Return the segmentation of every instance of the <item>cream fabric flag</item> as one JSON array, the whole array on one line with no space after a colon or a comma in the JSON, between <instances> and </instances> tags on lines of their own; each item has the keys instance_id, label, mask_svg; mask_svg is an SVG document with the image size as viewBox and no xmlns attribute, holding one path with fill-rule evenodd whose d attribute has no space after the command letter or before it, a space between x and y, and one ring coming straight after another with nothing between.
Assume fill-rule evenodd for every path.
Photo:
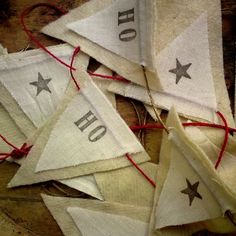
<instances>
[{"instance_id":1,"label":"cream fabric flag","mask_svg":"<svg viewBox=\"0 0 236 236\"><path fill-rule=\"evenodd\" d=\"M129 1L123 0L114 1L106 8L86 18L74 22L67 25L68 28L80 35L120 56L137 64L146 66L149 68L153 69L153 65L152 54L153 50L151 40L153 31L151 31L153 14L152 4L151 0L131 0Z\"/></svg>"},{"instance_id":2,"label":"cream fabric flag","mask_svg":"<svg viewBox=\"0 0 236 236\"><path fill-rule=\"evenodd\" d=\"M156 56L156 69L163 87L163 92L152 91L152 95L154 99L155 106L165 109L170 109L172 105L175 105L180 114L200 119L216 122L216 113L217 108L215 90L211 70L211 65L210 61L207 22L207 14L204 13L172 42ZM110 91L126 96L134 98L149 104L151 103L146 89L140 86L132 84L119 83L117 82L112 84L109 88ZM191 40L193 36L195 40Z\"/></svg>"},{"instance_id":3,"label":"cream fabric flag","mask_svg":"<svg viewBox=\"0 0 236 236\"><path fill-rule=\"evenodd\" d=\"M70 187L78 190L83 192L100 200L104 200L104 199L98 188L97 183L94 177L94 175L86 175L88 176L83 176L69 179L61 180L59 180L59 182L66 185Z\"/></svg>"},{"instance_id":4,"label":"cream fabric flag","mask_svg":"<svg viewBox=\"0 0 236 236\"><path fill-rule=\"evenodd\" d=\"M230 103L225 83L223 67L222 32L221 2L220 0L211 1L199 0L194 0L190 1L186 0L162 0L156 1L157 7L156 9L158 17L157 20L157 26L155 29L160 40L156 40L157 45L156 46L159 53L165 48L188 27L203 13L207 10L208 32L209 48L211 67L212 74L214 81L214 85L216 96L217 102L217 106L218 110L222 112L227 119L230 126L234 126L231 108L230 107ZM185 65L192 62L181 62L179 58L179 61ZM193 37L191 40L192 41L196 40ZM174 68L168 68L173 70Z\"/></svg>"},{"instance_id":5,"label":"cream fabric flag","mask_svg":"<svg viewBox=\"0 0 236 236\"><path fill-rule=\"evenodd\" d=\"M215 169L208 157L197 144L194 144L185 133L175 111L171 110L170 115L174 121L171 125L169 139L171 144L170 157L170 163L169 170L156 207L156 219L155 228L162 228L168 226L180 225L220 217L224 215L229 210L235 213L236 207L236 193L226 185ZM181 217L179 217L174 213L181 212Z\"/></svg>"},{"instance_id":6,"label":"cream fabric flag","mask_svg":"<svg viewBox=\"0 0 236 236\"><path fill-rule=\"evenodd\" d=\"M83 231L79 230L71 216L67 210L71 208L78 208L85 211L92 211L99 214L113 215L115 217L120 218L118 217L124 218L130 220L134 222L140 222L140 224L147 224L149 219L150 208L118 204L119 203L102 202L93 200L81 199L68 198L47 196L48 195L42 195L44 202L56 221L59 225L62 231L65 236L84 236ZM90 223L92 222L87 222L87 227L93 227L93 223L96 224L96 222Z\"/></svg>"},{"instance_id":7,"label":"cream fabric flag","mask_svg":"<svg viewBox=\"0 0 236 236\"><path fill-rule=\"evenodd\" d=\"M160 157L160 161L158 166L157 177L158 188L156 188L154 200L153 209L151 216L149 228L149 235L151 236L158 235L162 235L163 233L176 231L180 233L176 235L182 235L181 233L188 232L189 229L195 229L195 231L207 229L212 232L221 233L228 233L236 231L234 225L230 222L228 218L220 217L216 219L212 220L203 221L196 223L187 224L179 226L173 227L167 227L157 230L156 225L157 217L160 217L156 213L157 208L163 188L165 181L167 177L170 165L172 148L173 145L168 138L167 134L164 131L163 135L163 139L161 147ZM172 114L169 114L166 124L169 128L170 127L176 126L176 116L174 116L172 111ZM180 219L186 214L180 210L171 215L170 220L175 214L176 218ZM186 204L189 204L189 200L186 194ZM203 201L198 198L194 198L193 201L199 201ZM172 178L173 185L176 185L176 180ZM178 190L179 195L185 195ZM191 231L185 235L192 235ZM210 131L207 128L207 133ZM205 128L202 130L205 132ZM172 208L167 208L170 210ZM194 202L191 204L195 204ZM167 206L169 206L169 202Z\"/></svg>"},{"instance_id":8,"label":"cream fabric flag","mask_svg":"<svg viewBox=\"0 0 236 236\"><path fill-rule=\"evenodd\" d=\"M137 153L144 150L133 134L102 93L83 71L84 76L80 78L81 88L77 95L71 100L55 124L45 147L42 153L35 170L37 172L74 166L96 161L110 159L115 157L119 157L127 153ZM81 79L84 77L84 81Z\"/></svg>"},{"instance_id":9,"label":"cream fabric flag","mask_svg":"<svg viewBox=\"0 0 236 236\"><path fill-rule=\"evenodd\" d=\"M125 204L151 207L153 203L154 190L155 190L153 186L132 166L128 167L111 171L96 173L95 176L98 186L103 196L105 201L114 202ZM156 178L157 165L152 163L147 162L139 165L140 168L153 180L157 179Z\"/></svg>"},{"instance_id":10,"label":"cream fabric flag","mask_svg":"<svg viewBox=\"0 0 236 236\"><path fill-rule=\"evenodd\" d=\"M150 36L150 41L155 41L152 28L152 20L149 19L148 23L144 22L137 28L131 28L138 23L138 18L152 18L151 12L155 13L152 6L148 4L155 4L155 1L143 0L122 1L104 0L95 0L87 2L78 8L72 10L66 15L51 23L42 29L42 32L53 37L60 39L76 47L80 44L81 50L94 58L118 74L133 82L143 85L145 85L144 74L142 67L138 64L131 61L108 50L101 46L74 32L66 26L81 21L85 22L87 17L88 20L92 18L97 14L102 14L103 11L109 11L109 8L113 9L113 6L120 5L119 7L121 10L120 22L127 18L132 17L135 13L135 22L131 21L127 23L121 23L118 26L118 11L111 18L115 20L106 19L107 22L112 22L112 24L116 21L115 28L112 29L107 36L113 34L119 30L118 39L121 32L123 32L123 37L132 37L133 30L137 30L136 34L138 35L139 28L142 29L142 35L146 36L135 45L138 52L142 57L136 54L140 60L144 59L148 61L153 58L147 56L150 49L149 42L145 42L147 39L147 35ZM151 87L159 89L162 88L154 73L147 71L147 76ZM88 36L92 35L95 36L100 36L96 33L99 27L94 30L95 22L92 22L93 30L87 30ZM137 16L138 12L129 14L128 10L132 10L132 3L134 10L140 9L142 13ZM151 9L146 16L145 15L146 9ZM132 51L128 56L134 55L136 53ZM129 48L122 53L129 53ZM129 42L125 42L121 45L128 45ZM104 39L101 41L105 42L104 35L100 35ZM106 42L110 44L108 37ZM151 32L150 34L146 34L147 31ZM153 20L154 24L157 20ZM130 5L131 9L128 9ZM157 16L153 16L154 19ZM128 32L131 30L131 34Z\"/></svg>"},{"instance_id":11,"label":"cream fabric flag","mask_svg":"<svg viewBox=\"0 0 236 236\"><path fill-rule=\"evenodd\" d=\"M98 188L97 183L93 175L86 175L88 176L83 176L75 178L58 181L72 188L76 189L96 198L103 201L103 197ZM110 80L105 79L101 79L95 76L92 76L93 79L95 83L100 89L112 104L115 109L116 106L116 102L115 95L107 90L107 88L111 82ZM113 72L104 66L102 64L95 72L95 73L105 75L111 76Z\"/></svg>"},{"instance_id":12,"label":"cream fabric flag","mask_svg":"<svg viewBox=\"0 0 236 236\"><path fill-rule=\"evenodd\" d=\"M51 180L70 178L89 174L97 172L115 169L132 165L123 154L129 153L133 154L134 162L141 163L150 159L141 145L125 123L114 109L111 104L106 98L101 91L97 88L88 75L83 69L77 69L77 74L80 82L81 90L76 90L74 85L68 91L68 93L55 115L51 118L41 134L37 138L36 142L32 140L29 142L34 144L26 160L13 179L9 184L10 187L16 186L24 184L29 184Z\"/></svg>"},{"instance_id":13,"label":"cream fabric flag","mask_svg":"<svg viewBox=\"0 0 236 236\"><path fill-rule=\"evenodd\" d=\"M0 80L1 94L0 101L22 131L27 136L31 135L33 131L42 126L50 116L54 113L64 94L70 79L70 75L69 70L42 51L38 49L22 52L9 54L0 58ZM64 44L62 45L55 46L47 48L52 52L66 62L69 63L74 49L68 45ZM78 56L82 65L87 66L88 58L85 54L81 54Z\"/></svg>"},{"instance_id":14,"label":"cream fabric flag","mask_svg":"<svg viewBox=\"0 0 236 236\"><path fill-rule=\"evenodd\" d=\"M141 236L145 236L146 234L148 224L141 221L135 220L125 216L121 216L100 212L85 209L78 207L67 207L67 211L71 216L76 225L81 232L83 236L89 236L93 235L102 236L121 236L119 235L126 236L134 235Z\"/></svg>"}]
</instances>

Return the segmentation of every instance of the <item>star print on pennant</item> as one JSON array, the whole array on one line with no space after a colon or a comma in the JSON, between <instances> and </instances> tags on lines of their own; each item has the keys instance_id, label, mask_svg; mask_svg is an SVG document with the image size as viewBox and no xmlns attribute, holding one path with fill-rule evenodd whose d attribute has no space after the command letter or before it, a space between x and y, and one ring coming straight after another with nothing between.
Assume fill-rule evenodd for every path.
<instances>
[{"instance_id":1,"label":"star print on pennant","mask_svg":"<svg viewBox=\"0 0 236 236\"><path fill-rule=\"evenodd\" d=\"M199 185L199 181L193 184L191 184L189 180L186 177L187 187L187 188L181 191L181 193L186 194L189 196L189 206L191 206L193 201L195 197L201 199L202 199L202 197L198 192L197 190Z\"/></svg>"},{"instance_id":2,"label":"star print on pennant","mask_svg":"<svg viewBox=\"0 0 236 236\"><path fill-rule=\"evenodd\" d=\"M160 176L166 176L165 180L163 180L164 184L160 183L163 187L156 192L155 201L157 202L155 212L156 221L155 225L155 229L159 229L170 226L182 225L216 218L222 216L222 211L219 202L221 202L222 198L227 199L226 202L232 201L235 207L235 200L228 200L228 193L223 193L218 184L220 181L217 175L211 175L214 171L209 174L210 170L214 170L214 165L210 165L208 157L205 153L200 150L198 144L190 138L190 135L186 133L177 114L176 110L172 108L169 113L166 123L167 127L171 127L170 134L163 137L163 141L160 156L160 165L158 170L157 179L160 179ZM181 217L176 216L176 212L181 212ZM204 144L204 150L208 149ZM221 200L216 200L218 196ZM218 192L222 193L218 195Z\"/></svg>"},{"instance_id":3,"label":"star print on pennant","mask_svg":"<svg viewBox=\"0 0 236 236\"><path fill-rule=\"evenodd\" d=\"M38 72L38 81L31 82L30 85L34 85L33 86L37 87L37 92L36 96L37 96L44 90L49 92L50 94L51 92L51 91L48 86L48 84L51 80L51 78L49 79L44 79L40 72Z\"/></svg>"},{"instance_id":4,"label":"star print on pennant","mask_svg":"<svg viewBox=\"0 0 236 236\"><path fill-rule=\"evenodd\" d=\"M175 68L168 71L174 74L176 74L176 84L178 84L178 83L182 77L184 77L190 79L191 79L191 78L187 71L192 64L193 63L185 64L187 65L182 65L176 57L176 68Z\"/></svg>"}]
</instances>

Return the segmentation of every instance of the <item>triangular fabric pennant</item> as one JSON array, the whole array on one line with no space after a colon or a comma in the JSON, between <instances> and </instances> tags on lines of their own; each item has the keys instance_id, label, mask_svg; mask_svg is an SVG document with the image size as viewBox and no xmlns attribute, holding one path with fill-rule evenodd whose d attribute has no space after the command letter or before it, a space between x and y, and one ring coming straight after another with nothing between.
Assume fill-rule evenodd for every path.
<instances>
[{"instance_id":1,"label":"triangular fabric pennant","mask_svg":"<svg viewBox=\"0 0 236 236\"><path fill-rule=\"evenodd\" d=\"M78 207L70 207L66 210L71 216L79 230L80 230L83 236L97 235L98 236L121 236L119 235L126 236L134 235L141 236L145 236L146 234L148 224L141 221L135 220L125 216L120 216L106 213L102 212L98 212Z\"/></svg>"},{"instance_id":2,"label":"triangular fabric pennant","mask_svg":"<svg viewBox=\"0 0 236 236\"><path fill-rule=\"evenodd\" d=\"M183 232L188 232L187 235L190 235L194 232L206 229L211 232L222 233L229 233L234 231L235 229L232 223L229 219L224 217L221 212L220 217L212 219L189 224L179 225L175 227L166 227L159 230L156 226L157 220L163 220L160 215L157 214L157 209L163 189L166 183L166 179L168 175L169 170L171 161L171 156L173 144L170 140L165 132L163 132L163 138L161 148L160 157L160 161L158 166L156 183L158 183L158 188L156 188L153 206L153 210L151 215L149 227L149 235L153 236L162 232L168 232L171 228L172 230L177 229L181 230L181 228ZM184 191L187 187L187 183L186 178L183 178L183 184L178 191L174 193L175 197L173 201L177 201L177 196L181 196L181 199L185 197L185 201L188 206L189 204L189 199L187 194L181 193L182 189ZM176 115L173 114L173 111L171 111L167 119L166 123L167 127L181 127L178 120ZM182 221L182 215L185 215L186 213L180 210L175 213L176 217L176 221L178 220ZM175 185L179 185L176 179L171 179L172 185L168 192L172 192L172 187L176 189ZM172 212L170 205L174 202L169 202L162 210ZM212 129L203 128L201 132L207 133L210 137L212 133ZM200 189L202 189L202 183L199 182L197 189L202 197L205 195L201 194ZM195 197L192 202L192 206L190 208L198 201L203 201L202 199ZM166 222L174 218L172 213ZM217 137L221 137L221 131L217 132ZM188 180L192 185L196 186L195 182L190 182L193 180ZM171 193L169 193L168 197L170 197ZM192 127L187 129L193 129ZM182 169L182 175L184 172ZM175 157L173 155L173 160ZM189 214L192 216L192 213ZM194 231L191 231L192 228Z\"/></svg>"},{"instance_id":3,"label":"triangular fabric pennant","mask_svg":"<svg viewBox=\"0 0 236 236\"><path fill-rule=\"evenodd\" d=\"M129 219L143 223L148 223L150 211L150 208L144 207L140 207L128 205L124 205L116 203L104 202L86 199L55 197L44 195L42 195L45 204L59 225L62 231L65 236L82 236L82 232L76 226L70 214L68 214L67 209L70 207L74 207L86 210L93 211L100 213L112 214L118 216L125 217Z\"/></svg>"},{"instance_id":4,"label":"triangular fabric pennant","mask_svg":"<svg viewBox=\"0 0 236 236\"><path fill-rule=\"evenodd\" d=\"M63 16L57 20L51 23L44 27L41 31L46 34L51 36L62 40L74 46L75 47L80 46L82 51L94 58L101 63L125 78L135 83L142 84L140 85L145 86L145 78L143 68L138 64L124 58L108 50L89 40L88 39L77 34L68 28L67 25L91 17L98 12L110 7L110 6L116 2L118 5L120 1L104 0L95 0L87 2L81 6L69 11L69 13ZM149 70L146 72L147 78L148 76L150 86L154 89L160 89L160 84L156 77L155 73L154 73ZM138 2L142 4L150 3L156 5L156 1L143 0ZM148 24L145 30L148 30L149 26L151 33L146 35L151 35L153 31L151 24ZM124 1L126 5L134 2L133 1ZM154 7L148 7L149 9L153 9L153 13L156 8ZM147 18L151 16L151 12L148 12ZM153 20L154 24L157 24L157 20ZM147 46L148 51L152 46ZM142 12L141 16L145 17ZM154 38L150 40L155 41ZM97 29L93 32L97 32ZM144 45L141 46L144 48ZM146 27L142 27L142 29ZM91 32L91 30L87 32ZM151 57L147 59L151 59Z\"/></svg>"},{"instance_id":5,"label":"triangular fabric pennant","mask_svg":"<svg viewBox=\"0 0 236 236\"><path fill-rule=\"evenodd\" d=\"M32 134L32 130L41 127L54 112L64 95L66 89L70 80L70 72L63 66L57 62L42 51L38 49L24 52L14 53L6 55L0 58L0 69L1 73L0 77L1 91L2 96L1 96L0 101L19 127L27 137ZM73 52L73 48L66 44L60 45L50 47L47 49L68 63L69 63ZM82 66L83 64L87 69L88 60L88 56L82 54L78 56Z\"/></svg>"},{"instance_id":6,"label":"triangular fabric pennant","mask_svg":"<svg viewBox=\"0 0 236 236\"><path fill-rule=\"evenodd\" d=\"M190 2L187 0L182 1L180 0L173 1L166 1L164 5L161 1L156 1L157 6L156 11L157 9L158 21L157 34L160 40L156 40L157 44L158 52L160 52L166 48L193 23L200 16L207 11L209 51L212 76L213 77L217 103L217 109L222 112L227 119L228 123L231 127L235 126L233 119L231 108L224 77L222 39L222 19L221 2L217 0L218 1L193 0ZM174 63L172 67L167 69L169 70L176 68L176 58L170 63ZM182 62L179 60L184 66L192 62ZM191 41L195 43L196 38L192 38ZM190 80L186 78L180 80ZM175 74L171 73L169 74L172 76Z\"/></svg>"},{"instance_id":7,"label":"triangular fabric pennant","mask_svg":"<svg viewBox=\"0 0 236 236\"><path fill-rule=\"evenodd\" d=\"M151 41L153 31L149 28L152 26L152 9L153 11L151 0L131 0L129 1L123 0L114 1L106 8L88 17L72 23L68 24L67 27L82 36L120 56L135 63L140 64L152 69L153 68L152 55L153 51Z\"/></svg>"},{"instance_id":8,"label":"triangular fabric pennant","mask_svg":"<svg viewBox=\"0 0 236 236\"><path fill-rule=\"evenodd\" d=\"M87 175L83 176L69 179L61 180L57 180L61 183L75 189L85 193L96 198L100 200L104 200L104 199L98 188L97 183L94 177L94 175Z\"/></svg>"},{"instance_id":9,"label":"triangular fabric pennant","mask_svg":"<svg viewBox=\"0 0 236 236\"><path fill-rule=\"evenodd\" d=\"M205 12L171 43L156 56L156 65L157 73L163 88L163 92L175 98L177 103L179 98L181 100L186 100L194 104L204 107L214 112L217 110L216 97L211 67L211 63L209 51L208 30L208 22L207 13Z\"/></svg>"},{"instance_id":10,"label":"triangular fabric pennant","mask_svg":"<svg viewBox=\"0 0 236 236\"><path fill-rule=\"evenodd\" d=\"M88 75L84 70L77 69L78 76L79 74L81 90L76 90L75 86L68 88L67 95L58 110L45 127L36 140L28 140L34 145L23 164L9 184L10 187L41 182L53 179L64 179L86 175L97 172L115 169L132 165L124 155L127 153L133 154L134 162L141 163L150 159L141 145L125 123L114 109L111 104L96 86ZM91 117L83 118L86 114Z\"/></svg>"},{"instance_id":11,"label":"triangular fabric pennant","mask_svg":"<svg viewBox=\"0 0 236 236\"><path fill-rule=\"evenodd\" d=\"M196 144L194 144L186 134L177 116L176 112L172 109L169 115L172 120L172 124L169 124L170 130L169 138L170 146L169 154L170 156L170 161L168 173L166 179L159 197L158 203L155 211L156 217L155 226L157 229L162 227L185 224L221 217L229 210L234 213L236 209L236 193L227 185L225 183L215 169L214 166L202 149ZM181 212L181 217L174 217L174 212Z\"/></svg>"},{"instance_id":12,"label":"triangular fabric pennant","mask_svg":"<svg viewBox=\"0 0 236 236\"><path fill-rule=\"evenodd\" d=\"M35 172L57 169L74 166L96 161L110 159L115 157L119 157L127 153L136 153L144 150L137 140L136 138L108 101L91 80L85 79L82 83L81 88L77 95L72 99L58 119L52 130L49 138L39 160Z\"/></svg>"},{"instance_id":13,"label":"triangular fabric pennant","mask_svg":"<svg viewBox=\"0 0 236 236\"><path fill-rule=\"evenodd\" d=\"M157 218L156 225L157 228L160 228L168 226L173 226L191 223L219 217L222 213L220 207L211 193L207 187L204 183L195 172L179 151L172 146L171 161L168 174L160 196L158 205L156 211ZM174 217L174 212L181 212L181 217Z\"/></svg>"}]
</instances>

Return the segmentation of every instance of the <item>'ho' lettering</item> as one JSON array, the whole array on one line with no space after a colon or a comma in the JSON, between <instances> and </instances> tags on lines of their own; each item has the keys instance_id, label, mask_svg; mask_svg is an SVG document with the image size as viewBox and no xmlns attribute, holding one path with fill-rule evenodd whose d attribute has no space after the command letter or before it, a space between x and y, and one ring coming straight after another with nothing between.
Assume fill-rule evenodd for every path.
<instances>
[{"instance_id":1,"label":"'ho' lettering","mask_svg":"<svg viewBox=\"0 0 236 236\"><path fill-rule=\"evenodd\" d=\"M79 128L81 132L83 132L91 125L95 122L98 121L97 117L91 112L93 111L90 111L87 113L81 118L77 121L73 123ZM100 126L102 125L98 126L91 131L90 132L88 136L88 140L91 142L95 142L102 138L106 133L107 130L105 126Z\"/></svg>"},{"instance_id":2,"label":"'ho' lettering","mask_svg":"<svg viewBox=\"0 0 236 236\"><path fill-rule=\"evenodd\" d=\"M104 136L106 132L106 127L104 126L99 126L97 127L90 132L88 137L89 141L94 142L98 141L98 140Z\"/></svg>"},{"instance_id":3,"label":"'ho' lettering","mask_svg":"<svg viewBox=\"0 0 236 236\"><path fill-rule=\"evenodd\" d=\"M97 120L97 119L94 114L90 111L89 112L82 117L82 118L75 122L75 124L82 132L87 128L93 123Z\"/></svg>"},{"instance_id":4,"label":"'ho' lettering","mask_svg":"<svg viewBox=\"0 0 236 236\"><path fill-rule=\"evenodd\" d=\"M118 12L118 27L121 24L132 22L134 22L134 8L121 12ZM137 34L136 30L132 28L130 28L123 30L119 35L119 39L124 42L128 42L136 38Z\"/></svg>"},{"instance_id":5,"label":"'ho' lettering","mask_svg":"<svg viewBox=\"0 0 236 236\"><path fill-rule=\"evenodd\" d=\"M119 39L122 41L126 41L124 42L130 41L134 39L135 39L137 32L136 34L136 30L132 29L125 29L127 30L123 30L119 35Z\"/></svg>"},{"instance_id":6,"label":"'ho' lettering","mask_svg":"<svg viewBox=\"0 0 236 236\"><path fill-rule=\"evenodd\" d=\"M125 23L131 22L133 21L134 23L134 8L126 11L120 12L118 12L118 25Z\"/></svg>"}]
</instances>

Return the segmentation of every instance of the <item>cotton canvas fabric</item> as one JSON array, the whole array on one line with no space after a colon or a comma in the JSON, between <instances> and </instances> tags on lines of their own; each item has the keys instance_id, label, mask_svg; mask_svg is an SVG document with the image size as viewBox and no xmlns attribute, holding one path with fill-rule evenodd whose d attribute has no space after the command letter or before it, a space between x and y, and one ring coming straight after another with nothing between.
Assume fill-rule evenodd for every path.
<instances>
[{"instance_id":1,"label":"cotton canvas fabric","mask_svg":"<svg viewBox=\"0 0 236 236\"><path fill-rule=\"evenodd\" d=\"M96 173L95 178L99 188L105 200L111 202L115 202L123 204L142 206L151 207L153 203L154 187L132 166L124 168L106 172ZM139 165L140 168L147 174L149 178L155 180L156 178L157 165L152 163L147 162Z\"/></svg>"}]
</instances>

